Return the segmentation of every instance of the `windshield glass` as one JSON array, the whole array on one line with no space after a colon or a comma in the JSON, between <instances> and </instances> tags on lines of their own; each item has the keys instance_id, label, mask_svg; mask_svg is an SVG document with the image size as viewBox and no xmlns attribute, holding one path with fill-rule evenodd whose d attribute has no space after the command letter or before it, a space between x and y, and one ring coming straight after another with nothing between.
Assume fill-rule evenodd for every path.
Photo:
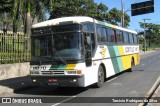
<instances>
[{"instance_id":1,"label":"windshield glass","mask_svg":"<svg viewBox=\"0 0 160 106\"><path fill-rule=\"evenodd\" d=\"M54 59L59 59L59 57L57 57L57 55L61 57L62 59L67 60L76 60L81 59L83 58L82 51L81 38L80 33L66 33L62 34L57 34L53 35L53 45L55 53L53 56Z\"/></svg>"},{"instance_id":2,"label":"windshield glass","mask_svg":"<svg viewBox=\"0 0 160 106\"><path fill-rule=\"evenodd\" d=\"M50 60L51 57L50 56L52 52L51 50L52 44L52 36L50 35L43 35L39 36L33 36L31 39L31 61L41 61L41 59L45 60L43 61Z\"/></svg>"},{"instance_id":3,"label":"windshield glass","mask_svg":"<svg viewBox=\"0 0 160 106\"><path fill-rule=\"evenodd\" d=\"M83 58L82 51L82 43L80 33L76 32L78 33L66 33L60 34L46 35L32 36L32 42L31 46L32 50L31 55L32 53L31 61L43 61L41 62L48 61L60 61L75 60L79 60Z\"/></svg>"}]
</instances>

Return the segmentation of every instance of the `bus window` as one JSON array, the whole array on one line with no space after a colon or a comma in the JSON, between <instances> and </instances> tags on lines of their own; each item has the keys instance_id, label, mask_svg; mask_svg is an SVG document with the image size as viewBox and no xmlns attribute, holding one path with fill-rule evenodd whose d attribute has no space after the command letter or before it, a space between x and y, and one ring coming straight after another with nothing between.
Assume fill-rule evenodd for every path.
<instances>
[{"instance_id":1,"label":"bus window","mask_svg":"<svg viewBox=\"0 0 160 106\"><path fill-rule=\"evenodd\" d=\"M107 36L108 38L107 34L106 29L103 27L101 27L101 42L106 42L107 40Z\"/></svg>"},{"instance_id":2,"label":"bus window","mask_svg":"<svg viewBox=\"0 0 160 106\"><path fill-rule=\"evenodd\" d=\"M129 40L132 45L133 43L133 38L132 34L129 34Z\"/></svg>"},{"instance_id":3,"label":"bus window","mask_svg":"<svg viewBox=\"0 0 160 106\"><path fill-rule=\"evenodd\" d=\"M117 42L116 31L115 29L114 32L114 42Z\"/></svg>"},{"instance_id":4,"label":"bus window","mask_svg":"<svg viewBox=\"0 0 160 106\"><path fill-rule=\"evenodd\" d=\"M95 44L96 46L95 42L95 38L94 33L91 33L91 38L92 50L92 54L95 49Z\"/></svg>"},{"instance_id":5,"label":"bus window","mask_svg":"<svg viewBox=\"0 0 160 106\"><path fill-rule=\"evenodd\" d=\"M129 43L129 38L128 33L124 32L123 34L124 40L125 43Z\"/></svg>"},{"instance_id":6,"label":"bus window","mask_svg":"<svg viewBox=\"0 0 160 106\"><path fill-rule=\"evenodd\" d=\"M134 34L134 43L137 44L138 43L138 39L137 35Z\"/></svg>"},{"instance_id":7,"label":"bus window","mask_svg":"<svg viewBox=\"0 0 160 106\"><path fill-rule=\"evenodd\" d=\"M123 41L123 32L122 31L118 31L117 29L117 42L122 43Z\"/></svg>"},{"instance_id":8,"label":"bus window","mask_svg":"<svg viewBox=\"0 0 160 106\"><path fill-rule=\"evenodd\" d=\"M93 23L86 23L84 24L83 25L82 30L85 31L94 32L94 27Z\"/></svg>"},{"instance_id":9,"label":"bus window","mask_svg":"<svg viewBox=\"0 0 160 106\"><path fill-rule=\"evenodd\" d=\"M97 26L97 38L98 42L101 42L101 27L99 26Z\"/></svg>"},{"instance_id":10,"label":"bus window","mask_svg":"<svg viewBox=\"0 0 160 106\"><path fill-rule=\"evenodd\" d=\"M134 43L135 42L134 39L134 34L132 34L133 42Z\"/></svg>"},{"instance_id":11,"label":"bus window","mask_svg":"<svg viewBox=\"0 0 160 106\"><path fill-rule=\"evenodd\" d=\"M108 29L109 37L109 42L117 42L116 35L116 30L110 29Z\"/></svg>"},{"instance_id":12,"label":"bus window","mask_svg":"<svg viewBox=\"0 0 160 106\"><path fill-rule=\"evenodd\" d=\"M109 37L109 42L114 42L114 34L112 33L114 33L112 29L108 29Z\"/></svg>"}]
</instances>

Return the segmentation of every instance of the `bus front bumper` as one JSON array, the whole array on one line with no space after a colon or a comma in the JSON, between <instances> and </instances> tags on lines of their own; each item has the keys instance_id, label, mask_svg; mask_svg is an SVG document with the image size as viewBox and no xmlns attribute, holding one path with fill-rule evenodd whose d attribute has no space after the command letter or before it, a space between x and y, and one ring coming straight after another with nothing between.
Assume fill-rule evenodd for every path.
<instances>
[{"instance_id":1,"label":"bus front bumper","mask_svg":"<svg viewBox=\"0 0 160 106\"><path fill-rule=\"evenodd\" d=\"M84 77L83 75L75 76L65 76L67 75L61 76L40 76L30 75L33 87L34 86L55 86L66 87L64 86L69 87L84 87L84 84L82 82L84 81Z\"/></svg>"}]
</instances>

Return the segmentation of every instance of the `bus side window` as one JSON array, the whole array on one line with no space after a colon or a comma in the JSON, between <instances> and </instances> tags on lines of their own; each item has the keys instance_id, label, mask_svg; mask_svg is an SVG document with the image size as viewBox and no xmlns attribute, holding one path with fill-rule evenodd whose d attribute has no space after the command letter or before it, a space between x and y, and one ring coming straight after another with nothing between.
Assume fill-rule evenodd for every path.
<instances>
[{"instance_id":1,"label":"bus side window","mask_svg":"<svg viewBox=\"0 0 160 106\"><path fill-rule=\"evenodd\" d=\"M99 26L97 26L97 38L98 42L101 42L101 27Z\"/></svg>"},{"instance_id":2,"label":"bus side window","mask_svg":"<svg viewBox=\"0 0 160 106\"><path fill-rule=\"evenodd\" d=\"M109 42L114 42L114 33L112 29L108 28L108 37L109 35L108 39L109 37Z\"/></svg>"},{"instance_id":3,"label":"bus side window","mask_svg":"<svg viewBox=\"0 0 160 106\"><path fill-rule=\"evenodd\" d=\"M130 32L129 37L130 44L133 44L133 37L131 33Z\"/></svg>"},{"instance_id":4,"label":"bus side window","mask_svg":"<svg viewBox=\"0 0 160 106\"><path fill-rule=\"evenodd\" d=\"M124 40L125 43L129 43L129 38L128 33L124 32L123 34Z\"/></svg>"},{"instance_id":5,"label":"bus side window","mask_svg":"<svg viewBox=\"0 0 160 106\"><path fill-rule=\"evenodd\" d=\"M133 43L135 43L134 37L134 33L133 35L132 33Z\"/></svg>"},{"instance_id":6,"label":"bus side window","mask_svg":"<svg viewBox=\"0 0 160 106\"><path fill-rule=\"evenodd\" d=\"M114 42L117 42L116 30L112 30L114 31Z\"/></svg>"},{"instance_id":7,"label":"bus side window","mask_svg":"<svg viewBox=\"0 0 160 106\"><path fill-rule=\"evenodd\" d=\"M134 43L137 44L138 44L138 39L137 35L134 34Z\"/></svg>"},{"instance_id":8,"label":"bus side window","mask_svg":"<svg viewBox=\"0 0 160 106\"><path fill-rule=\"evenodd\" d=\"M106 29L103 27L101 27L101 42L106 42L107 40L107 36L108 38L107 34Z\"/></svg>"},{"instance_id":9,"label":"bus side window","mask_svg":"<svg viewBox=\"0 0 160 106\"><path fill-rule=\"evenodd\" d=\"M96 46L95 41L95 37L94 33L91 33L91 39L92 51L92 55L93 53L93 52L95 49L95 44Z\"/></svg>"},{"instance_id":10,"label":"bus side window","mask_svg":"<svg viewBox=\"0 0 160 106\"><path fill-rule=\"evenodd\" d=\"M125 40L123 40L123 35L122 31L118 31L117 29L117 42L121 43Z\"/></svg>"}]
</instances>

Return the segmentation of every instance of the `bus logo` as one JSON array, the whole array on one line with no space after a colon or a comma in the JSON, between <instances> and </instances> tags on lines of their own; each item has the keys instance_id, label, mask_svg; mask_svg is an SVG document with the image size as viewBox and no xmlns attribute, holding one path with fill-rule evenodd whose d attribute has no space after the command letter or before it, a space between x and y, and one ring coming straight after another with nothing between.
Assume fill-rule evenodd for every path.
<instances>
[{"instance_id":1,"label":"bus logo","mask_svg":"<svg viewBox=\"0 0 160 106\"><path fill-rule=\"evenodd\" d=\"M106 55L106 49L103 48L101 52L102 57L104 58Z\"/></svg>"}]
</instances>

